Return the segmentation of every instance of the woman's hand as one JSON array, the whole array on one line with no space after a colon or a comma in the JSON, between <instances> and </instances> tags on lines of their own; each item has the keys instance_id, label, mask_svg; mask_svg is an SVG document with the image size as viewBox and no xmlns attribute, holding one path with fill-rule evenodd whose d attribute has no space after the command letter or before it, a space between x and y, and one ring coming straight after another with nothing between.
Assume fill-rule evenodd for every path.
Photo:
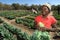
<instances>
[{"instance_id":1,"label":"woman's hand","mask_svg":"<svg viewBox=\"0 0 60 40\"><path fill-rule=\"evenodd\" d=\"M46 29L45 27L38 27L38 30L43 31L47 30Z\"/></svg>"}]
</instances>

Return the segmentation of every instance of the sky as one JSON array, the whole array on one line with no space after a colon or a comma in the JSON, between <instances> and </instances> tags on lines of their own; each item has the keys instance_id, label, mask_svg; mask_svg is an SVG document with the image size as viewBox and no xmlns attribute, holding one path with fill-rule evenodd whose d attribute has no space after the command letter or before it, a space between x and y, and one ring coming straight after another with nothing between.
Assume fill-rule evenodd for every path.
<instances>
[{"instance_id":1,"label":"sky","mask_svg":"<svg viewBox=\"0 0 60 40\"><path fill-rule=\"evenodd\" d=\"M16 3L23 4L29 4L27 5L37 4L37 5L41 4L41 5L46 3L50 3L52 5L56 5L60 4L60 0L0 0L1 3L8 4Z\"/></svg>"}]
</instances>

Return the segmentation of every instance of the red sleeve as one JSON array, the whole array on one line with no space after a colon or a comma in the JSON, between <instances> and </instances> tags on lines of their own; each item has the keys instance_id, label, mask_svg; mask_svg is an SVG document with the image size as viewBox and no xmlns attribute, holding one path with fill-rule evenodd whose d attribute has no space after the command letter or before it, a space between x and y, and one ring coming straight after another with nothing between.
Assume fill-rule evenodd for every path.
<instances>
[{"instance_id":1,"label":"red sleeve","mask_svg":"<svg viewBox=\"0 0 60 40\"><path fill-rule=\"evenodd\" d=\"M53 24L57 22L57 21L52 15L51 20L52 25Z\"/></svg>"}]
</instances>

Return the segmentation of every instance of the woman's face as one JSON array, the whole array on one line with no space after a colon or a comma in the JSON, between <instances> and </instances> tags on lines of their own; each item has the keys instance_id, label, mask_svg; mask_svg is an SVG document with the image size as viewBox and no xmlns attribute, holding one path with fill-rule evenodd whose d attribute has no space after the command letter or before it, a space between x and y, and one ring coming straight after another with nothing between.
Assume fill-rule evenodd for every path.
<instances>
[{"instance_id":1,"label":"woman's face","mask_svg":"<svg viewBox=\"0 0 60 40\"><path fill-rule=\"evenodd\" d=\"M43 13L41 14L45 15L49 14L49 9L45 6L42 7L42 11Z\"/></svg>"}]
</instances>

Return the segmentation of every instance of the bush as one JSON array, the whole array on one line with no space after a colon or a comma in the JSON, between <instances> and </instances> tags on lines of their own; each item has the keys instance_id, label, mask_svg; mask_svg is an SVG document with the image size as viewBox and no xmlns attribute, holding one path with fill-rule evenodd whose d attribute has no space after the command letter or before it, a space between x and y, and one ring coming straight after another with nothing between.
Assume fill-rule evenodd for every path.
<instances>
[{"instance_id":1,"label":"bush","mask_svg":"<svg viewBox=\"0 0 60 40\"><path fill-rule=\"evenodd\" d=\"M0 39L1 40L17 40L17 38L15 38L13 34L10 32L9 33L9 29L8 31L5 27L2 26L4 25L0 25L0 33L2 37L2 39ZM1 38L1 37L0 36L0 38Z\"/></svg>"},{"instance_id":2,"label":"bush","mask_svg":"<svg viewBox=\"0 0 60 40\"><path fill-rule=\"evenodd\" d=\"M22 38L18 40L24 40L22 39L26 40L30 40L30 36L25 32L22 32L21 29L19 29L6 23L3 23L4 28L8 29L11 33L15 34L20 38Z\"/></svg>"},{"instance_id":3,"label":"bush","mask_svg":"<svg viewBox=\"0 0 60 40\"><path fill-rule=\"evenodd\" d=\"M60 20L60 15L56 15L55 18L58 20Z\"/></svg>"},{"instance_id":4,"label":"bush","mask_svg":"<svg viewBox=\"0 0 60 40\"><path fill-rule=\"evenodd\" d=\"M50 36L48 32L44 32L36 30L31 37L31 40L50 40Z\"/></svg>"},{"instance_id":5,"label":"bush","mask_svg":"<svg viewBox=\"0 0 60 40\"><path fill-rule=\"evenodd\" d=\"M10 19L10 20L15 19L15 16L8 16L10 15L6 16L5 18Z\"/></svg>"},{"instance_id":6,"label":"bush","mask_svg":"<svg viewBox=\"0 0 60 40\"><path fill-rule=\"evenodd\" d=\"M3 23L3 21L0 17L0 23Z\"/></svg>"},{"instance_id":7,"label":"bush","mask_svg":"<svg viewBox=\"0 0 60 40\"><path fill-rule=\"evenodd\" d=\"M34 20L29 19L25 18L18 18L14 21L19 24L21 24L19 23L26 25L24 26L28 26L30 28L34 28Z\"/></svg>"}]
</instances>

